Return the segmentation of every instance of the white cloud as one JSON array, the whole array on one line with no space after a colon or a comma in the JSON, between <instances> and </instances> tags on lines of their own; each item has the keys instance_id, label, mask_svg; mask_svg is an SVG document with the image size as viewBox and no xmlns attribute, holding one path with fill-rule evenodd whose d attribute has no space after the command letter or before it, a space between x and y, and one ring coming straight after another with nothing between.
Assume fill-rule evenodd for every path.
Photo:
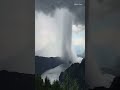
<instances>
[{"instance_id":1,"label":"white cloud","mask_svg":"<svg viewBox=\"0 0 120 90\"><path fill-rule=\"evenodd\" d=\"M58 50L60 47L60 45L57 45L60 43L56 43L58 39L57 37L58 33L57 34L58 30L57 26L55 22L55 18L50 16L51 15L47 15L42 12L35 12L35 55L46 56L48 57L53 56L53 57L55 56L59 56L61 52L62 51Z\"/></svg>"},{"instance_id":2,"label":"white cloud","mask_svg":"<svg viewBox=\"0 0 120 90\"><path fill-rule=\"evenodd\" d=\"M72 15L68 9L63 8L61 9L56 9L53 16L46 14L42 12L37 12L36 10L35 15L35 55L44 56L49 57L62 56L64 51L63 51L63 42L64 44L65 45L71 46L70 45L68 42L68 39L70 35L68 34L70 30L71 33L70 27L72 30L70 23L71 25L72 23ZM67 36L64 36L64 34L67 34ZM62 29L67 29L66 31ZM69 25L68 27L65 25ZM65 40L67 39L67 41L63 41ZM64 49L65 51L67 48ZM70 22L71 20L71 23Z\"/></svg>"},{"instance_id":3,"label":"white cloud","mask_svg":"<svg viewBox=\"0 0 120 90\"><path fill-rule=\"evenodd\" d=\"M72 31L77 33L83 30L85 30L85 26L80 24L76 25L72 25Z\"/></svg>"}]
</instances>

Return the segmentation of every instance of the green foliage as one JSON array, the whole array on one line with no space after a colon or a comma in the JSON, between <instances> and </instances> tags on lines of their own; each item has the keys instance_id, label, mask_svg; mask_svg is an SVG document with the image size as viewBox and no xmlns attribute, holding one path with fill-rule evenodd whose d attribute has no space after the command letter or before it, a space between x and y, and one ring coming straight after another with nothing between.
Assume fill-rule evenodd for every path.
<instances>
[{"instance_id":1,"label":"green foliage","mask_svg":"<svg viewBox=\"0 0 120 90\"><path fill-rule=\"evenodd\" d=\"M54 81L53 84L51 84L49 79L46 77L45 79L45 83L43 80L41 77L42 76L36 75L35 80L35 90L78 90L78 88L79 88L76 80L72 80L67 74L64 81L61 85L59 81Z\"/></svg>"},{"instance_id":2,"label":"green foliage","mask_svg":"<svg viewBox=\"0 0 120 90\"><path fill-rule=\"evenodd\" d=\"M78 90L79 88L79 87L76 80L73 80L72 85L69 90Z\"/></svg>"},{"instance_id":3,"label":"green foliage","mask_svg":"<svg viewBox=\"0 0 120 90\"><path fill-rule=\"evenodd\" d=\"M70 75L66 74L64 82L63 81L62 86L63 90L79 90L79 88L78 84L76 80L72 80L69 76Z\"/></svg>"},{"instance_id":4,"label":"green foliage","mask_svg":"<svg viewBox=\"0 0 120 90\"><path fill-rule=\"evenodd\" d=\"M51 86L50 81L46 76L45 81L45 85L44 86L45 90L51 90Z\"/></svg>"},{"instance_id":5,"label":"green foliage","mask_svg":"<svg viewBox=\"0 0 120 90\"><path fill-rule=\"evenodd\" d=\"M60 86L59 81L54 81L52 85L52 90L62 90L62 88Z\"/></svg>"}]
</instances>

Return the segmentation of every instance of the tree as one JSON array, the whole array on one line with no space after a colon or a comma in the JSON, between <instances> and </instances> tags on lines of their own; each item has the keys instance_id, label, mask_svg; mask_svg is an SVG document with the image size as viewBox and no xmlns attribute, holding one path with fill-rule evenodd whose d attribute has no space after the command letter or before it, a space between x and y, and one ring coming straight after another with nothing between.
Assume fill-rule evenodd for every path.
<instances>
[{"instance_id":1,"label":"tree","mask_svg":"<svg viewBox=\"0 0 120 90\"><path fill-rule=\"evenodd\" d=\"M45 90L51 90L51 86L50 81L46 76L45 81L45 86L44 84Z\"/></svg>"},{"instance_id":2,"label":"tree","mask_svg":"<svg viewBox=\"0 0 120 90\"><path fill-rule=\"evenodd\" d=\"M59 81L54 81L52 85L52 90L62 90L62 87L61 89Z\"/></svg>"},{"instance_id":3,"label":"tree","mask_svg":"<svg viewBox=\"0 0 120 90\"><path fill-rule=\"evenodd\" d=\"M79 88L78 84L76 80L72 80L72 84L70 88L70 90L78 90Z\"/></svg>"},{"instance_id":4,"label":"tree","mask_svg":"<svg viewBox=\"0 0 120 90\"><path fill-rule=\"evenodd\" d=\"M70 78L68 74L67 73L64 77L64 83L63 81L62 86L63 90L69 90L70 86Z\"/></svg>"},{"instance_id":5,"label":"tree","mask_svg":"<svg viewBox=\"0 0 120 90\"><path fill-rule=\"evenodd\" d=\"M63 83L62 82L62 86L63 90L78 90L79 88L79 84L78 86L77 80L74 80L70 78L68 74L66 74L65 77L65 79Z\"/></svg>"}]
</instances>

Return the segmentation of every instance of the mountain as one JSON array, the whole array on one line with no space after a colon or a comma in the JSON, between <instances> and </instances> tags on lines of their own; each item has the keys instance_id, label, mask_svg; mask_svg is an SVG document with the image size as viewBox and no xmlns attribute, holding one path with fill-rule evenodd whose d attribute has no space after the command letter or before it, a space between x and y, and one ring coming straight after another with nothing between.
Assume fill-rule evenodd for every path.
<instances>
[{"instance_id":1,"label":"mountain","mask_svg":"<svg viewBox=\"0 0 120 90\"><path fill-rule=\"evenodd\" d=\"M60 74L59 79L60 83L64 83L64 79L65 81L68 76L71 80L76 80L77 83L79 87L79 90L85 90L85 76L84 78L85 74L85 60L84 58L80 64L79 63L75 63L70 66L70 67Z\"/></svg>"},{"instance_id":2,"label":"mountain","mask_svg":"<svg viewBox=\"0 0 120 90\"><path fill-rule=\"evenodd\" d=\"M35 86L34 88L35 84L34 86L35 79L34 81L35 77L33 74L27 74L15 72L9 72L5 70L1 70L3 71L0 71L0 90L34 90Z\"/></svg>"},{"instance_id":3,"label":"mountain","mask_svg":"<svg viewBox=\"0 0 120 90\"><path fill-rule=\"evenodd\" d=\"M35 73L37 74L41 74L50 69L57 67L59 65L64 63L62 59L59 57L45 57L35 56Z\"/></svg>"}]
</instances>

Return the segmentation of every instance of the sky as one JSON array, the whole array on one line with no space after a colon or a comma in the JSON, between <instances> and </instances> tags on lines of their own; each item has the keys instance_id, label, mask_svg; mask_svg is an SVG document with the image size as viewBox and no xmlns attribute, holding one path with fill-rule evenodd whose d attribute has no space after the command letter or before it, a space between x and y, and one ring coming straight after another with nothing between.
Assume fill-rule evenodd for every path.
<instances>
[{"instance_id":1,"label":"sky","mask_svg":"<svg viewBox=\"0 0 120 90\"><path fill-rule=\"evenodd\" d=\"M85 26L79 25L73 25L72 28L72 48L74 49L78 56L82 56L83 58L82 54L84 53L85 49Z\"/></svg>"},{"instance_id":2,"label":"sky","mask_svg":"<svg viewBox=\"0 0 120 90\"><path fill-rule=\"evenodd\" d=\"M61 51L57 48L60 48L60 46L58 42L58 38L56 38L58 34L55 33L59 32L56 23L55 15L54 14L56 9L59 8L63 8L67 9L70 13L72 13L72 46L73 52L74 52L79 56L83 57L83 53L85 52L85 28L84 21L85 23L84 14L85 10L84 9L84 0L69 0L69 2L66 1L68 0L62 0L58 1L54 0L51 1L47 0L36 0L35 3L35 54L40 56L53 57L60 56ZM77 4L79 5L76 5Z\"/></svg>"}]
</instances>

